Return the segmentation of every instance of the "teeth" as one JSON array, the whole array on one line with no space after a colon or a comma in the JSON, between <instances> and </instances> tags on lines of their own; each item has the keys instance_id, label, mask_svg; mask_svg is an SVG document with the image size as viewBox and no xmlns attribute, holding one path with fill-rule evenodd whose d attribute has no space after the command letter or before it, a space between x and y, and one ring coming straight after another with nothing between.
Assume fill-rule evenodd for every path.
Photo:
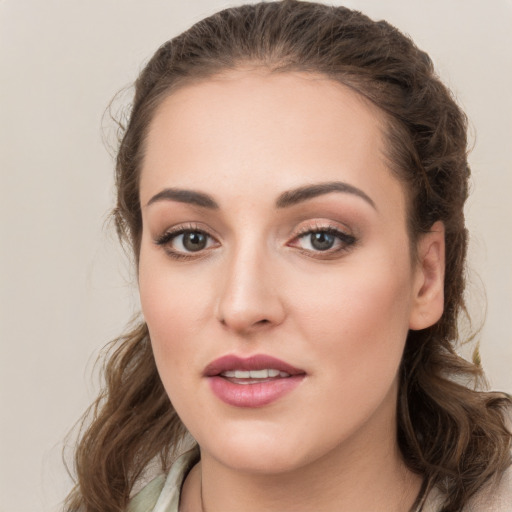
<instances>
[{"instance_id":1,"label":"teeth","mask_svg":"<svg viewBox=\"0 0 512 512\"><path fill-rule=\"evenodd\" d=\"M278 376L283 378L291 376L287 373L274 369L263 369L261 370L253 370L249 371L239 370L230 370L222 372L221 375L228 378L247 379L263 379L276 377Z\"/></svg>"},{"instance_id":2,"label":"teeth","mask_svg":"<svg viewBox=\"0 0 512 512\"><path fill-rule=\"evenodd\" d=\"M269 376L269 372L267 369L263 369L263 370L254 371L250 371L250 377L253 378L268 378Z\"/></svg>"}]
</instances>

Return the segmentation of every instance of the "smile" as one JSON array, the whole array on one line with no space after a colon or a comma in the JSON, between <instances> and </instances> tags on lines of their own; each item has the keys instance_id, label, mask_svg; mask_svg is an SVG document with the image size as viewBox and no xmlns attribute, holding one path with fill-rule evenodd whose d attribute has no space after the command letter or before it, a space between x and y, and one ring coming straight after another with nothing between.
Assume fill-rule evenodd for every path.
<instances>
[{"instance_id":1,"label":"smile","mask_svg":"<svg viewBox=\"0 0 512 512\"><path fill-rule=\"evenodd\" d=\"M253 382L259 382L263 379L267 380L270 379L291 377L287 372L280 371L276 369L263 369L261 370L253 370L249 371L241 370L231 370L225 371L220 374L221 377L232 379L236 379L241 384L247 384Z\"/></svg>"},{"instance_id":2,"label":"smile","mask_svg":"<svg viewBox=\"0 0 512 512\"><path fill-rule=\"evenodd\" d=\"M215 360L206 367L203 374L208 380L211 389L214 395L226 404L237 407L248 408L261 407L274 402L295 389L305 377L305 371L294 367L278 359L265 355L256 355L249 358L243 358L233 355L228 355Z\"/></svg>"}]
</instances>

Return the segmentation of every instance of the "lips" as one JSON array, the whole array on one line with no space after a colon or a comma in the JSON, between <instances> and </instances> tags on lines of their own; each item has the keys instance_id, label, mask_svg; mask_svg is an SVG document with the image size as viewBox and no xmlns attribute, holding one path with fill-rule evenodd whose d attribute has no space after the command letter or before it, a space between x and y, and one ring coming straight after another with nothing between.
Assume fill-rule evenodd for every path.
<instances>
[{"instance_id":1,"label":"lips","mask_svg":"<svg viewBox=\"0 0 512 512\"><path fill-rule=\"evenodd\" d=\"M263 355L256 355L245 359L234 355L228 355L215 360L206 367L203 374L208 380L212 391L219 399L228 404L237 407L261 407L277 400L295 389L305 377L306 372L274 357Z\"/></svg>"},{"instance_id":2,"label":"lips","mask_svg":"<svg viewBox=\"0 0 512 512\"><path fill-rule=\"evenodd\" d=\"M305 374L305 371L294 367L283 361L273 357L265 355L255 355L248 358L243 358L233 355L228 355L215 360L206 367L203 373L208 377L215 376L227 371L256 371L268 369L272 369L292 375Z\"/></svg>"}]
</instances>

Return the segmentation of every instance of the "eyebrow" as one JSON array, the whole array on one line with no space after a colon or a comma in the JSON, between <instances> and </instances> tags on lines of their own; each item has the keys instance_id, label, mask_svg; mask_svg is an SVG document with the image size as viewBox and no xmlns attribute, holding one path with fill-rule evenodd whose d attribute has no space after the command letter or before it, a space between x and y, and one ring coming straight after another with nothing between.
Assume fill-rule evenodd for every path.
<instances>
[{"instance_id":1,"label":"eyebrow","mask_svg":"<svg viewBox=\"0 0 512 512\"><path fill-rule=\"evenodd\" d=\"M352 194L361 198L376 209L374 201L362 190L345 182L335 181L303 186L284 192L278 197L275 204L277 208L287 208L316 197L334 192ZM146 207L156 202L167 200L191 204L204 208L211 209L219 209L218 203L209 195L205 193L186 189L166 188L155 195L149 200Z\"/></svg>"},{"instance_id":2,"label":"eyebrow","mask_svg":"<svg viewBox=\"0 0 512 512\"><path fill-rule=\"evenodd\" d=\"M334 192L336 192L352 194L359 197L368 203L375 209L377 209L373 200L362 190L345 182L335 181L333 182L329 182L303 186L285 192L280 195L276 202L276 208L286 208L316 197Z\"/></svg>"},{"instance_id":3,"label":"eyebrow","mask_svg":"<svg viewBox=\"0 0 512 512\"><path fill-rule=\"evenodd\" d=\"M217 209L220 207L217 203L210 195L200 192L185 189L167 188L152 197L148 202L146 206L148 206L156 202L164 200L168 200L191 204L204 208L211 209Z\"/></svg>"}]
</instances>

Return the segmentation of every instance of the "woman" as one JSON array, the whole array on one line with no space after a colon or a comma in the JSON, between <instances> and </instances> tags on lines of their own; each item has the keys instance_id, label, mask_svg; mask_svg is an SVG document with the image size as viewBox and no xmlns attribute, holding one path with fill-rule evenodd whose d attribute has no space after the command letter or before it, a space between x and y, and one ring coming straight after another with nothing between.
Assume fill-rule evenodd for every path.
<instances>
[{"instance_id":1,"label":"woman","mask_svg":"<svg viewBox=\"0 0 512 512\"><path fill-rule=\"evenodd\" d=\"M238 510L411 511L510 510L510 436L506 417L511 401L505 396L473 390L462 383L483 377L481 368L458 357L454 350L459 316L464 312L464 262L467 242L463 213L468 177L465 116L435 75L429 58L393 27L344 8L288 0L229 9L204 20L160 48L138 78L131 116L120 145L116 170L118 201L114 214L121 238L131 244L137 269L144 321L120 340L106 367L106 389L96 404L93 419L76 451L77 486L68 499L67 510L196 511ZM132 499L133 490L155 465L161 474Z\"/></svg>"}]
</instances>

